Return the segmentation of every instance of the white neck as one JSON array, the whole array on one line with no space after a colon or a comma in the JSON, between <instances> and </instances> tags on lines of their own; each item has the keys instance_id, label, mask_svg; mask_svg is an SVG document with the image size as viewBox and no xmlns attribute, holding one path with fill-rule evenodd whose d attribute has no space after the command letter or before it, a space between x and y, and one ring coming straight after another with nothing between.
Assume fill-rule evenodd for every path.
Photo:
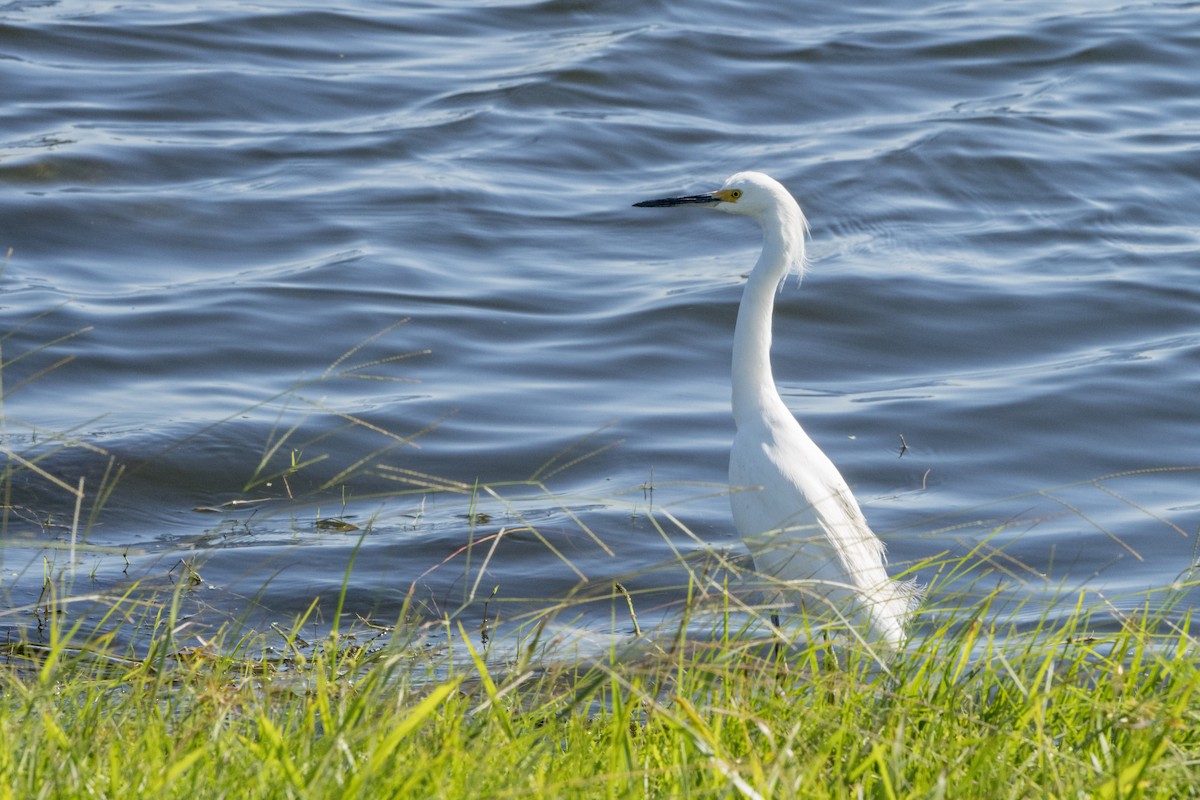
<instances>
[{"instance_id":1,"label":"white neck","mask_svg":"<svg viewBox=\"0 0 1200 800\"><path fill-rule=\"evenodd\" d=\"M787 411L774 382L770 359L772 336L771 328L775 293L794 262L804 262L804 243L802 237L798 243L781 231L790 230L787 226L765 226L765 228L763 251L748 279L739 309L734 335L732 363L732 407L735 424L739 426Z\"/></svg>"}]
</instances>

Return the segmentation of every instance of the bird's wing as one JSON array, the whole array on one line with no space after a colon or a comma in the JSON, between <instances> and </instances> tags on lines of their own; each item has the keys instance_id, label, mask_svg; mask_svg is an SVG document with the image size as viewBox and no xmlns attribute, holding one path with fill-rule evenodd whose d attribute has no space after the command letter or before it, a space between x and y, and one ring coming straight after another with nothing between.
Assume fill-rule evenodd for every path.
<instances>
[{"instance_id":1,"label":"bird's wing","mask_svg":"<svg viewBox=\"0 0 1200 800\"><path fill-rule=\"evenodd\" d=\"M731 455L730 477L735 491L732 500L735 523L757 560L776 569L760 569L782 579L826 579L867 589L888 580L883 566L884 546L871 531L861 510L836 467L795 422L779 436L780 426L767 431L739 431Z\"/></svg>"}]
</instances>

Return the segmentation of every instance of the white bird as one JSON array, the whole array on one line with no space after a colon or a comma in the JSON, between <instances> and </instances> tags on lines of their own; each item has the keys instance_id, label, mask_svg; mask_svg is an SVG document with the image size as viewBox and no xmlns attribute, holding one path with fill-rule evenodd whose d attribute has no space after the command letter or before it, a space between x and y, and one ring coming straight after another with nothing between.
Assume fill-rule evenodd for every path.
<instances>
[{"instance_id":1,"label":"white bird","mask_svg":"<svg viewBox=\"0 0 1200 800\"><path fill-rule=\"evenodd\" d=\"M699 206L755 219L764 231L764 248L746 283L737 318L732 353L732 410L737 430L730 453L731 508L735 527L750 549L756 568L780 598L798 601L806 617L850 623L869 641L897 647L903 644L905 623L920 594L913 584L892 581L885 570L884 546L870 528L852 492L834 464L809 437L785 405L774 383L770 360L772 313L777 289L790 271L804 272L807 221L796 201L782 185L763 173L742 172L729 177L718 191L701 194L642 201L636 207Z\"/></svg>"}]
</instances>

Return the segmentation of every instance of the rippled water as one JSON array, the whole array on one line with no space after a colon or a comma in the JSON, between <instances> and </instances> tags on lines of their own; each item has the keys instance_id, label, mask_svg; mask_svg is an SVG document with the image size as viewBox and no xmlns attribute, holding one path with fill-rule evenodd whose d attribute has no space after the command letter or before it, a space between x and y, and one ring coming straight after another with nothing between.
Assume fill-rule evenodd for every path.
<instances>
[{"instance_id":1,"label":"rippled water","mask_svg":"<svg viewBox=\"0 0 1200 800\"><path fill-rule=\"evenodd\" d=\"M982 558L958 582L981 594L1001 585L1011 605L1086 590L1086 602L1133 608L1190 573L1200 522L1200 471L1179 468L1200 464L1200 94L1200 7L1195 3L740 4L571 1L401 4L362 1L301 10L294 3L8 2L0 9L0 248L13 248L0 281L5 431L11 490L3 539L4 625L32 626L44 571L69 571L70 488L85 477L84 521L101 504L77 552L74 591L118 591L129 579L178 580L186 557L203 578L195 596L219 615L286 620L320 596L326 624L352 559L346 613L392 620L410 589L423 613L503 614L582 591L604 596L619 579L648 611L684 594L680 556L741 552L725 499L730 339L742 282L759 246L753 223L717 215L630 208L637 199L709 189L740 169L766 170L791 188L812 221L811 273L781 293L775 320L775 371L786 401L851 482L899 572L916 563L918 581L944 579L925 559L977 549ZM356 533L317 525L327 517L355 523ZM270 501L206 512L234 499Z\"/></svg>"}]
</instances>

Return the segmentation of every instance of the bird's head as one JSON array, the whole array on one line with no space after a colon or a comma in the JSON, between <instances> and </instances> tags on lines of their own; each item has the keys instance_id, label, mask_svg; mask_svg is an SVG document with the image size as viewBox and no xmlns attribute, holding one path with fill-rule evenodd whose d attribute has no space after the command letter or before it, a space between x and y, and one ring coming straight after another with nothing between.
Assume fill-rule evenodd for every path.
<instances>
[{"instance_id":1,"label":"bird's head","mask_svg":"<svg viewBox=\"0 0 1200 800\"><path fill-rule=\"evenodd\" d=\"M784 207L796 205L794 200L783 186L767 175L757 172L740 172L728 178L720 189L702 194L670 197L634 203L635 207L662 207L692 205L711 208L728 213L760 218Z\"/></svg>"},{"instance_id":2,"label":"bird's head","mask_svg":"<svg viewBox=\"0 0 1200 800\"><path fill-rule=\"evenodd\" d=\"M663 198L635 203L635 207L665 207L689 205L710 208L727 213L752 217L760 223L769 242L774 239L782 251L782 258L798 272L803 272L805 257L804 240L808 230L807 221L792 195L776 180L760 172L746 171L729 176L720 189L706 193Z\"/></svg>"}]
</instances>

